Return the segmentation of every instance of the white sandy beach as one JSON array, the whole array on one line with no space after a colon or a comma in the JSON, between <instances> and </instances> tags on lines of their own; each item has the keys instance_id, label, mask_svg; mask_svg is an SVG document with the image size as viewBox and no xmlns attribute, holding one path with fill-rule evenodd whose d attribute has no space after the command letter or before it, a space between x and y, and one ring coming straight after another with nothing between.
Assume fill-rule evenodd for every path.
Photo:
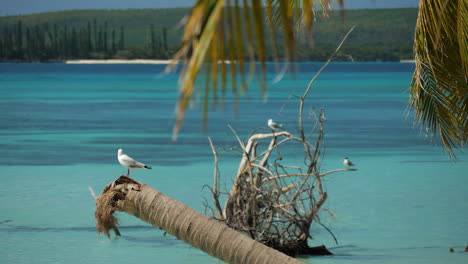
<instances>
[{"instance_id":1,"label":"white sandy beach","mask_svg":"<svg viewBox=\"0 0 468 264\"><path fill-rule=\"evenodd\" d=\"M67 64L169 64L173 61L169 60L152 60L144 59L126 60L114 59L110 59L108 60L68 60L64 62Z\"/></svg>"}]
</instances>

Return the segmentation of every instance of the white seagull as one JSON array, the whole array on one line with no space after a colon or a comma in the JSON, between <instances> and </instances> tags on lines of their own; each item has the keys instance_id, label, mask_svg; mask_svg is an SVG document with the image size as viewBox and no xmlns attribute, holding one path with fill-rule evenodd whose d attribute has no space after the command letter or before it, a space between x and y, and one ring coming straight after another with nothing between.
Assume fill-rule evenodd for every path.
<instances>
[{"instance_id":1,"label":"white seagull","mask_svg":"<svg viewBox=\"0 0 468 264\"><path fill-rule=\"evenodd\" d=\"M140 169L144 168L148 169L152 169L151 166L148 166L142 163L135 160L129 156L125 154L124 154L122 149L119 149L118 152L118 160L120 164L128 169L127 176L126 174L127 178L130 174L130 169Z\"/></svg>"},{"instance_id":2,"label":"white seagull","mask_svg":"<svg viewBox=\"0 0 468 264\"><path fill-rule=\"evenodd\" d=\"M271 119L268 120L268 125L272 130L276 130L283 129L283 128L282 124L279 124L275 122Z\"/></svg>"},{"instance_id":3,"label":"white seagull","mask_svg":"<svg viewBox=\"0 0 468 264\"><path fill-rule=\"evenodd\" d=\"M353 166L356 164L353 164L347 157L343 159L343 163L347 168L348 166L348 168Z\"/></svg>"}]
</instances>

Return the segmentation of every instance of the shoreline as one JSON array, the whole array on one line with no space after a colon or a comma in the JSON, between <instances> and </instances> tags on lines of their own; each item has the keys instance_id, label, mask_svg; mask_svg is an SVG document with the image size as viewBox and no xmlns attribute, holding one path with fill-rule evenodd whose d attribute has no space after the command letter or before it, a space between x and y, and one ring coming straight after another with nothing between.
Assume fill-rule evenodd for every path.
<instances>
[{"instance_id":1,"label":"shoreline","mask_svg":"<svg viewBox=\"0 0 468 264\"><path fill-rule=\"evenodd\" d=\"M79 60L67 60L63 62L66 64L170 64L174 61L171 60L153 59L134 59L130 60L120 59L105 59L101 60L97 59L83 59ZM388 62L411 63L415 63L415 59L401 59L403 60L395 61L357 61L360 62ZM225 63L230 65L230 61L226 61ZM175 62L176 64L179 62Z\"/></svg>"},{"instance_id":2,"label":"shoreline","mask_svg":"<svg viewBox=\"0 0 468 264\"><path fill-rule=\"evenodd\" d=\"M177 64L180 62L167 59L134 59L130 60L120 59L79 59L75 60L65 60L57 61L53 60L49 61L0 61L0 63L53 63L76 64L151 64L168 65L172 63ZM334 61L340 63L415 63L415 60L411 59L404 59L397 61L356 61L352 62L348 61ZM320 63L324 61L301 61L296 63ZM225 61L226 64L230 64L230 61ZM273 62L267 61L266 63L275 63Z\"/></svg>"},{"instance_id":3,"label":"shoreline","mask_svg":"<svg viewBox=\"0 0 468 264\"><path fill-rule=\"evenodd\" d=\"M117 59L99 60L92 59L90 60L66 60L65 63L68 64L169 64L173 62L172 60L161 60L143 59L125 60L121 59Z\"/></svg>"}]
</instances>

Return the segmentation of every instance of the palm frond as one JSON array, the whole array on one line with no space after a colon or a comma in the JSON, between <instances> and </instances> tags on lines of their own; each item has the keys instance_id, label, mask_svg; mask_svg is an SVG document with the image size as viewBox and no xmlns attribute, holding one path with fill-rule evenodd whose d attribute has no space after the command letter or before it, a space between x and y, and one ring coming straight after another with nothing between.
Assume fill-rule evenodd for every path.
<instances>
[{"instance_id":1,"label":"palm frond","mask_svg":"<svg viewBox=\"0 0 468 264\"><path fill-rule=\"evenodd\" d=\"M218 24L221 17L221 12L224 5L224 0L209 0L203 1L201 0L197 2L187 23L188 28L190 24L190 30L184 31L184 42L187 44L180 48L183 53L176 55L179 56L186 55L191 52L189 59L185 61L185 65L183 71L181 88L177 108L177 116L173 134L173 139L175 139L180 129L185 111L192 95L195 81L199 70L204 60L211 43Z\"/></svg>"},{"instance_id":2,"label":"palm frond","mask_svg":"<svg viewBox=\"0 0 468 264\"><path fill-rule=\"evenodd\" d=\"M210 89L202 89L207 93L211 93L216 104L218 97L218 72L221 77L219 82L223 99L229 80L232 93L236 98L247 91L251 76L258 73L262 76L260 86L264 97L266 93L266 83L265 78L266 72L267 50L275 62L279 61L277 37L282 34L284 42L281 47L283 62L295 61L296 51L296 41L297 33L306 32L311 37L316 10L321 9L324 15L327 15L331 0L250 0L198 0L185 20L185 26L181 46L172 61L183 61L183 66L180 81L180 93L176 110L177 114L173 137L175 139L181 128L184 114L193 95L196 81L203 64L207 62L212 63L208 70L205 80L210 83ZM203 118L207 119L208 104L203 103ZM203 100L210 100L210 96L206 93ZM336 0L340 5L344 0ZM258 62L260 66L258 70L256 66Z\"/></svg>"},{"instance_id":3,"label":"palm frond","mask_svg":"<svg viewBox=\"0 0 468 264\"><path fill-rule=\"evenodd\" d=\"M454 1L448 0L421 0L416 28L414 49L415 55L416 67L410 87L410 108L414 109L416 118L427 132L431 132L440 136L441 141L450 157L455 158L454 149L463 147L467 140L468 111L467 106L468 102L467 61L468 54L467 41L468 29L467 25L468 7L467 1L461 0Z\"/></svg>"}]
</instances>

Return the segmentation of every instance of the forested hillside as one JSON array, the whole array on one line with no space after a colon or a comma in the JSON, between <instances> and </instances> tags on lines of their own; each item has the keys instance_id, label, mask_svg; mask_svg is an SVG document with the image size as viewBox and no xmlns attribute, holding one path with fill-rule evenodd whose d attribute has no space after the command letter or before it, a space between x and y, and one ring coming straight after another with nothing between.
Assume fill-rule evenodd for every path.
<instances>
[{"instance_id":1,"label":"forested hillside","mask_svg":"<svg viewBox=\"0 0 468 264\"><path fill-rule=\"evenodd\" d=\"M179 21L190 11L185 8L168 9L92 10L76 10L17 16L0 17L0 61L61 61L69 59L132 59L141 58L164 59L173 55L180 41L182 29ZM393 61L412 58L412 45L417 12L415 8L405 9L386 9L346 10L343 17L339 11L332 12L329 19L318 18L314 26L314 43L309 43L307 38L299 38L298 60L324 60L332 51L343 35L352 25L357 25L355 30L343 48L341 54L343 60L372 61L378 60Z\"/></svg>"}]
</instances>

